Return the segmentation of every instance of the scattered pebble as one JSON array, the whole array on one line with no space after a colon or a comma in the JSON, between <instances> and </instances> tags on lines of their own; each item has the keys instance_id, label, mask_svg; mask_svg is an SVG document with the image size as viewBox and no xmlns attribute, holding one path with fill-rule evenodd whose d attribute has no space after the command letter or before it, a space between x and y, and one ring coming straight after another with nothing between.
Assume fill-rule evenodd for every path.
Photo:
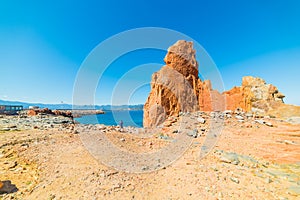
<instances>
[{"instance_id":1,"label":"scattered pebble","mask_svg":"<svg viewBox=\"0 0 300 200\"><path fill-rule=\"evenodd\" d=\"M198 117L197 120L199 123L204 124L206 121L204 118L200 117Z\"/></svg>"},{"instance_id":2,"label":"scattered pebble","mask_svg":"<svg viewBox=\"0 0 300 200\"><path fill-rule=\"evenodd\" d=\"M240 183L239 179L234 177L231 177L230 180L238 184Z\"/></svg>"}]
</instances>

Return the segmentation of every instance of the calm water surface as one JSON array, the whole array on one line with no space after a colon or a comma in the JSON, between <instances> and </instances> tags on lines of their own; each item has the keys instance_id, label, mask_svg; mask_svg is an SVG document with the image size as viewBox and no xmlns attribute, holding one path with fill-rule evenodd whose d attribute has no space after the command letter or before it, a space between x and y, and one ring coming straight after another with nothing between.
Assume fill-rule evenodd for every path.
<instances>
[{"instance_id":1,"label":"calm water surface","mask_svg":"<svg viewBox=\"0 0 300 200\"><path fill-rule=\"evenodd\" d=\"M105 111L105 114L91 115L82 116L81 118L75 118L75 120L82 124L95 124L114 125L118 125L121 120L123 121L123 125L125 126L129 126L142 127L143 125L143 110L133 110L129 111L125 110L127 111Z\"/></svg>"}]
</instances>

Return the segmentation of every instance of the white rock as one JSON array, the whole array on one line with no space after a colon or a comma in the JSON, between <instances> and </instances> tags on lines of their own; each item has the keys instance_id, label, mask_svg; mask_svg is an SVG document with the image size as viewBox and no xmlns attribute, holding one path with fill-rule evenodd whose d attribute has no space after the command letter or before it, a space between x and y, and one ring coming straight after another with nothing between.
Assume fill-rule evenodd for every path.
<instances>
[{"instance_id":1,"label":"white rock","mask_svg":"<svg viewBox=\"0 0 300 200\"><path fill-rule=\"evenodd\" d=\"M273 124L269 122L265 122L265 126L266 125L270 127L273 127Z\"/></svg>"},{"instance_id":2,"label":"white rock","mask_svg":"<svg viewBox=\"0 0 300 200\"><path fill-rule=\"evenodd\" d=\"M244 117L243 117L239 115L235 116L235 118L239 120L244 120Z\"/></svg>"},{"instance_id":3,"label":"white rock","mask_svg":"<svg viewBox=\"0 0 300 200\"><path fill-rule=\"evenodd\" d=\"M232 114L234 112L230 110L226 110L222 113L225 114Z\"/></svg>"},{"instance_id":4,"label":"white rock","mask_svg":"<svg viewBox=\"0 0 300 200\"><path fill-rule=\"evenodd\" d=\"M265 121L263 120L255 120L255 122L261 124L265 124Z\"/></svg>"},{"instance_id":5,"label":"white rock","mask_svg":"<svg viewBox=\"0 0 300 200\"><path fill-rule=\"evenodd\" d=\"M204 118L200 117L198 117L197 120L198 122L204 124L206 121Z\"/></svg>"}]
</instances>

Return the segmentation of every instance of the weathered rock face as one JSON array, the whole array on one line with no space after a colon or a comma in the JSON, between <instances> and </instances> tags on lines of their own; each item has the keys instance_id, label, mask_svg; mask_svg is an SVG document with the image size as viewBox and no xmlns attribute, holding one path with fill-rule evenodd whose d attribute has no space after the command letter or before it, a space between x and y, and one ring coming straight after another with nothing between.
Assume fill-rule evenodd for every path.
<instances>
[{"instance_id":1,"label":"weathered rock face","mask_svg":"<svg viewBox=\"0 0 300 200\"><path fill-rule=\"evenodd\" d=\"M192 42L178 41L176 44L170 47L164 60L166 64L161 70L152 75L151 90L147 101L144 107L144 126L146 127L159 125L165 120L167 116L175 116L179 114L179 112L193 112L199 110L197 97L198 91L197 83L198 85L198 64L195 58L195 51Z\"/></svg>"},{"instance_id":2,"label":"weathered rock face","mask_svg":"<svg viewBox=\"0 0 300 200\"><path fill-rule=\"evenodd\" d=\"M195 89L195 84L197 83L198 75L198 64L195 57L195 51L193 48L193 44L194 43L181 40L177 42L172 46L168 49L168 52L164 59L166 65L177 71L190 82L190 83Z\"/></svg>"},{"instance_id":3,"label":"weathered rock face","mask_svg":"<svg viewBox=\"0 0 300 200\"><path fill-rule=\"evenodd\" d=\"M194 43L180 40L170 47L164 60L166 64L161 70L152 75L151 87L151 91L147 100L144 106L144 127L158 126L163 123L168 116L177 116L181 112L208 111L236 110L238 107L244 111L264 114L277 107L283 104L284 95L278 91L274 85L268 84L262 79L249 76L243 78L242 86L234 88L221 94L217 91L212 89L212 83L208 80L203 82L199 79L198 72L198 64L195 57L195 51L192 44Z\"/></svg>"},{"instance_id":4,"label":"weathered rock face","mask_svg":"<svg viewBox=\"0 0 300 200\"><path fill-rule=\"evenodd\" d=\"M262 79L249 76L243 77L242 86L240 87L235 87L231 90L224 93L226 100L226 105L227 109L233 110L237 108L241 108L245 111L263 114L276 107L283 103L283 99L285 96L281 93L278 90L274 85L268 84Z\"/></svg>"}]
</instances>

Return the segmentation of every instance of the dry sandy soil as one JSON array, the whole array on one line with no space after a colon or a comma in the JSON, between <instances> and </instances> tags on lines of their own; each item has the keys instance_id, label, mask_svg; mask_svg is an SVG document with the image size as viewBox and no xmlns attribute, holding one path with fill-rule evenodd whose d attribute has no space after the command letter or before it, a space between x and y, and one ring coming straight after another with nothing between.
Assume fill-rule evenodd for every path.
<instances>
[{"instance_id":1,"label":"dry sandy soil","mask_svg":"<svg viewBox=\"0 0 300 200\"><path fill-rule=\"evenodd\" d=\"M199 137L192 139L192 143L184 154L170 165L154 171L145 173L126 173L106 166L93 157L82 143L80 134L74 134L61 131L18 131L0 132L0 180L10 180L20 189L15 193L1 195L0 199L300 199L300 125L293 125L273 119L268 119L274 127L246 122L241 123L234 119L227 119L222 133L219 137L217 143L209 154L200 160L199 153L207 132L199 133ZM140 137L136 134L118 132L102 133L116 146L124 150L140 153L151 152L168 145L176 135L186 133L173 133L174 125L169 125L159 132L155 132L151 137Z\"/></svg>"}]
</instances>

